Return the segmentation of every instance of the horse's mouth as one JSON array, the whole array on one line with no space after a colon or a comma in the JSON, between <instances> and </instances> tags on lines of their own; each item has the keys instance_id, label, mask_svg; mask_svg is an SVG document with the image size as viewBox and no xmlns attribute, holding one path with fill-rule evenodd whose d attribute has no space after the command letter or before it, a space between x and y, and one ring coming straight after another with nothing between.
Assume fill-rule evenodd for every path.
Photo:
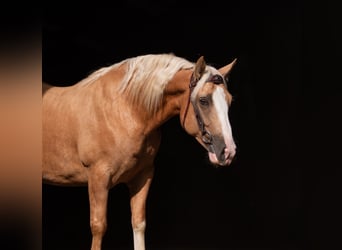
<instances>
[{"instance_id":1,"label":"horse's mouth","mask_svg":"<svg viewBox=\"0 0 342 250\"><path fill-rule=\"evenodd\" d=\"M227 147L215 147L215 146L211 144L209 145L208 146L208 153L210 162L217 166L229 166L232 162L234 158L235 154L235 149L228 150Z\"/></svg>"},{"instance_id":2,"label":"horse's mouth","mask_svg":"<svg viewBox=\"0 0 342 250\"><path fill-rule=\"evenodd\" d=\"M215 141L216 138L214 136L214 143L209 143L207 144L197 137L196 138L205 149L207 150L210 162L216 166L220 167L221 166L229 166L232 162L235 156L236 151L235 150L235 145L231 145L230 149L228 149L223 140L219 140Z\"/></svg>"},{"instance_id":3,"label":"horse's mouth","mask_svg":"<svg viewBox=\"0 0 342 250\"><path fill-rule=\"evenodd\" d=\"M229 166L231 163L233 159L233 157L227 157L223 159L219 160L218 159L215 153L208 151L209 159L211 163L217 166Z\"/></svg>"}]
</instances>

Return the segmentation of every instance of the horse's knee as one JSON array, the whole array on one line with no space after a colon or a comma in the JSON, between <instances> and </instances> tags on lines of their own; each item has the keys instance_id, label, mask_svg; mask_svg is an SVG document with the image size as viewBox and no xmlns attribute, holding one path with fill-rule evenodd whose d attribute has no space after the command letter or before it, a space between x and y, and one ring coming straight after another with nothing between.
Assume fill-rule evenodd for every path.
<instances>
[{"instance_id":1,"label":"horse's knee","mask_svg":"<svg viewBox=\"0 0 342 250\"><path fill-rule=\"evenodd\" d=\"M97 220L93 219L90 223L92 234L101 235L103 235L105 232L107 228L107 224L106 221Z\"/></svg>"}]
</instances>

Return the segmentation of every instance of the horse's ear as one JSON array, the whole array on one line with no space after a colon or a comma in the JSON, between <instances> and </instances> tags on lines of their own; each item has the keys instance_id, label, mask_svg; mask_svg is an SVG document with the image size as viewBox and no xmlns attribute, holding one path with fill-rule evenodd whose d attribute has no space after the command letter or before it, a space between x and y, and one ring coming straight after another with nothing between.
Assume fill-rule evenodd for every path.
<instances>
[{"instance_id":1,"label":"horse's ear","mask_svg":"<svg viewBox=\"0 0 342 250\"><path fill-rule=\"evenodd\" d=\"M206 63L203 56L201 56L197 61L195 66L194 73L195 80L199 80L203 74L205 70L206 67Z\"/></svg>"},{"instance_id":2,"label":"horse's ear","mask_svg":"<svg viewBox=\"0 0 342 250\"><path fill-rule=\"evenodd\" d=\"M220 68L219 71L224 77L226 79L228 79L228 77L234 65L236 64L237 58L235 58L232 62L225 66Z\"/></svg>"}]
</instances>

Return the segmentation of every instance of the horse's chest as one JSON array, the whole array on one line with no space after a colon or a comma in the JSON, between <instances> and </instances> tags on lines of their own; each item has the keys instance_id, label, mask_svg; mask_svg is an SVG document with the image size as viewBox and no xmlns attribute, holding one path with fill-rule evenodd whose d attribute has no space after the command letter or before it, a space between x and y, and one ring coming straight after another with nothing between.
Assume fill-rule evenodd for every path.
<instances>
[{"instance_id":1,"label":"horse's chest","mask_svg":"<svg viewBox=\"0 0 342 250\"><path fill-rule=\"evenodd\" d=\"M160 140L146 140L138 144L136 141L136 145L128 148L127 156L131 163L130 165L133 167L148 165L152 164L155 157L158 151L160 143Z\"/></svg>"},{"instance_id":2,"label":"horse's chest","mask_svg":"<svg viewBox=\"0 0 342 250\"><path fill-rule=\"evenodd\" d=\"M155 158L159 148L160 142L160 138L159 133L155 133L157 134L152 135L141 141L136 141L132 144L126 148L126 155L122 158L123 160L120 167L120 171L122 175L120 179L126 180L131 178L145 168L152 167Z\"/></svg>"}]
</instances>

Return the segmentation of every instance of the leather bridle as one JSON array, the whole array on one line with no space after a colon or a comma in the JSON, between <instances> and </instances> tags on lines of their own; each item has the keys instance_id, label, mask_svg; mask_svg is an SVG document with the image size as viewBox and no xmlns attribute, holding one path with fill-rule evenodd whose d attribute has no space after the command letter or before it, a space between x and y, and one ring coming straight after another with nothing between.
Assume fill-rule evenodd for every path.
<instances>
[{"instance_id":1,"label":"leather bridle","mask_svg":"<svg viewBox=\"0 0 342 250\"><path fill-rule=\"evenodd\" d=\"M187 115L190 102L191 102L194 110L198 126L201 132L201 138L204 144L211 145L212 143L212 136L209 131L207 131L205 127L204 122L201 116L198 108L194 100L191 100L191 96L194 89L197 85L199 79L195 79L194 74L192 73L189 86L190 91L189 92L189 96L186 108L183 119L183 128L185 128L185 120ZM204 82L212 82L215 84L224 84L224 81L221 75L216 74L214 75L210 75L206 81Z\"/></svg>"}]
</instances>

